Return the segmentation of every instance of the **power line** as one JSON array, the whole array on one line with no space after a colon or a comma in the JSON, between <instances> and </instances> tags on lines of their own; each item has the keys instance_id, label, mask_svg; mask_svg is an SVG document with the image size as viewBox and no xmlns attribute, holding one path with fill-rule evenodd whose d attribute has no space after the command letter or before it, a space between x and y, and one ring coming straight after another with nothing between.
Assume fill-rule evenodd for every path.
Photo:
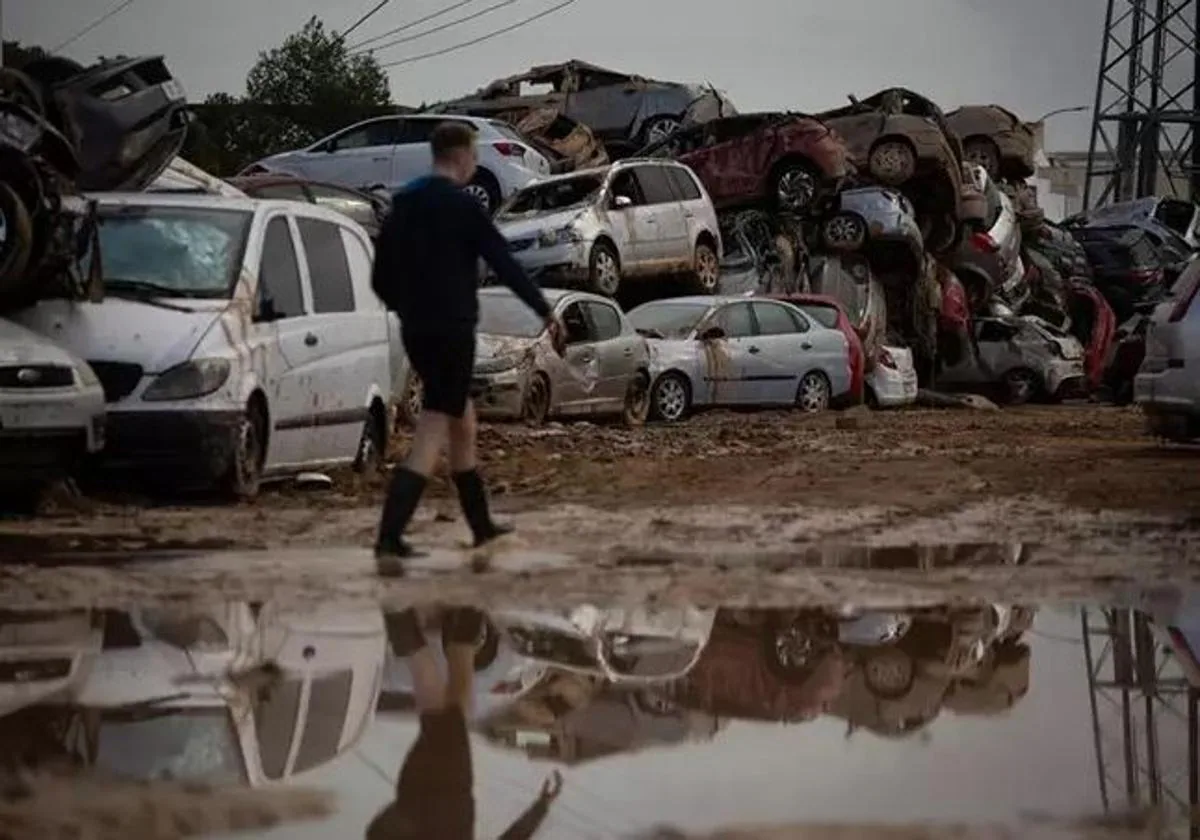
<instances>
[{"instance_id":1,"label":"power line","mask_svg":"<svg viewBox=\"0 0 1200 840\"><path fill-rule=\"evenodd\" d=\"M345 39L353 32L388 4L389 0L379 0L379 2L368 11L357 19L354 23L338 35L338 40L344 43Z\"/></svg>"},{"instance_id":2,"label":"power line","mask_svg":"<svg viewBox=\"0 0 1200 840\"><path fill-rule=\"evenodd\" d=\"M366 39L350 47L351 51L356 51L365 45L376 42L397 33L414 27L423 23L441 16L476 1L477 0L459 0L446 7L417 19L398 26L372 37Z\"/></svg>"},{"instance_id":3,"label":"power line","mask_svg":"<svg viewBox=\"0 0 1200 840\"><path fill-rule=\"evenodd\" d=\"M512 5L519 0L500 0L500 1L473 13L422 31L361 50L354 51L350 54L356 54L360 52L375 52L413 41L450 28L457 25L474 20L498 9Z\"/></svg>"},{"instance_id":4,"label":"power line","mask_svg":"<svg viewBox=\"0 0 1200 840\"><path fill-rule=\"evenodd\" d=\"M122 1L69 38L51 50L52 53L57 53L66 47L76 42L111 18L119 13L132 4L136 0L122 0Z\"/></svg>"},{"instance_id":5,"label":"power line","mask_svg":"<svg viewBox=\"0 0 1200 840\"><path fill-rule=\"evenodd\" d=\"M442 49L382 64L381 68L388 68L405 65L446 54L487 41L491 39L513 31L538 20L575 3L578 0L565 0L552 7L508 26L464 42L459 43Z\"/></svg>"}]
</instances>

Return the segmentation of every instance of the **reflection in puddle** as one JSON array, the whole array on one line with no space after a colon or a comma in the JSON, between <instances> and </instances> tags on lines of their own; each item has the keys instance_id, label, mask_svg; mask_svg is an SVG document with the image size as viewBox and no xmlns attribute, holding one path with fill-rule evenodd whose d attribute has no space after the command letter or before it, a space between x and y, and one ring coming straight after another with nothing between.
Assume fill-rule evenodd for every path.
<instances>
[{"instance_id":1,"label":"reflection in puddle","mask_svg":"<svg viewBox=\"0 0 1200 840\"><path fill-rule=\"evenodd\" d=\"M1065 821L1155 803L1182 814L1198 781L1196 689L1200 684L1200 595L1167 591L1139 600L1137 609L1042 609L1010 603L911 609L573 609L492 612L432 607L387 614L364 608L289 609L273 603L230 602L215 608L1 613L0 640L0 837L45 837L102 804L130 818L105 817L111 836L141 837L134 818L148 790L178 837L323 817L329 806L318 799L281 799L326 789L337 796L336 813L309 826L283 826L271 837L497 837L514 825L513 837L631 837L666 824L697 833L735 824L868 823L898 827L914 822L1014 824L1032 812ZM158 785L150 790L115 783L121 779ZM187 808L204 812L205 820L186 820Z\"/></svg>"}]
</instances>

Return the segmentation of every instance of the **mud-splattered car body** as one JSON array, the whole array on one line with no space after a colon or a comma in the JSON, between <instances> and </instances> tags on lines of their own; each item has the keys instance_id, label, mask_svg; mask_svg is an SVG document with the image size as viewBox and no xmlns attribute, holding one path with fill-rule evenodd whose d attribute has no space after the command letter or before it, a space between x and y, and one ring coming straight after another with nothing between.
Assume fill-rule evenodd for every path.
<instances>
[{"instance_id":1,"label":"mud-splattered car body","mask_svg":"<svg viewBox=\"0 0 1200 840\"><path fill-rule=\"evenodd\" d=\"M958 364L946 366L938 375L938 386L952 390L1000 389L1008 402L1017 404L1036 399L1054 400L1085 389L1086 377L1083 360L1083 349L1077 339L1033 316L976 318L974 324L977 355L969 354Z\"/></svg>"},{"instance_id":2,"label":"mud-splattered car body","mask_svg":"<svg viewBox=\"0 0 1200 840\"><path fill-rule=\"evenodd\" d=\"M846 311L845 307L839 299L828 295L809 293L796 293L771 296L798 307L815 321L827 328L839 330L846 338L848 350L851 375L850 388L844 399L848 404L858 404L863 400L865 393L865 375L868 365L862 336ZM869 326L865 328L870 335L875 331Z\"/></svg>"},{"instance_id":3,"label":"mud-splattered car body","mask_svg":"<svg viewBox=\"0 0 1200 840\"><path fill-rule=\"evenodd\" d=\"M1025 179L1035 174L1035 137L1032 128L1009 110L997 105L966 105L947 113L945 119L950 129L956 133L962 145L964 159L982 166L991 177L1004 181Z\"/></svg>"},{"instance_id":4,"label":"mud-splattered car body","mask_svg":"<svg viewBox=\"0 0 1200 840\"><path fill-rule=\"evenodd\" d=\"M788 217L777 217L756 208L720 214L719 219L723 249L720 286L722 293L729 294L747 293L780 294L798 292L803 284L801 273L804 265L805 249L804 232L799 223L788 224Z\"/></svg>"},{"instance_id":5,"label":"mud-splattered car body","mask_svg":"<svg viewBox=\"0 0 1200 840\"><path fill-rule=\"evenodd\" d=\"M844 107L816 115L844 139L852 161L861 176L883 185L901 189L913 203L921 221L927 247L931 252L940 253L955 246L962 194L961 149L957 137L948 127L940 108L927 98L901 88L892 88Z\"/></svg>"},{"instance_id":6,"label":"mud-splattered car body","mask_svg":"<svg viewBox=\"0 0 1200 840\"><path fill-rule=\"evenodd\" d=\"M872 269L867 257L862 253L818 254L810 257L806 267L808 294L831 298L839 303L861 342L869 363L886 333L889 313L885 288Z\"/></svg>"},{"instance_id":7,"label":"mud-splattered car body","mask_svg":"<svg viewBox=\"0 0 1200 840\"><path fill-rule=\"evenodd\" d=\"M647 344L611 300L588 293L549 289L544 294L567 328L564 355L558 355L543 322L507 289L493 287L480 290L480 318L472 389L479 415L498 419L524 419L537 425L551 416L620 415L630 424L638 424L646 419L650 361Z\"/></svg>"},{"instance_id":8,"label":"mud-splattered car body","mask_svg":"<svg viewBox=\"0 0 1200 840\"><path fill-rule=\"evenodd\" d=\"M498 118L510 123L523 135L528 138L551 163L551 171L556 174L606 165L611 160L604 146L587 125L571 118L557 108L542 108L517 109L499 114Z\"/></svg>"},{"instance_id":9,"label":"mud-splattered car body","mask_svg":"<svg viewBox=\"0 0 1200 840\"><path fill-rule=\"evenodd\" d=\"M493 116L518 108L554 108L590 128L609 148L610 152L628 151L670 134L682 125L736 112L726 96L715 89L666 81L657 81L596 66L582 61L573 60L566 63L537 66L522 74L496 80L472 95L437 105L431 111Z\"/></svg>"},{"instance_id":10,"label":"mud-splattered car body","mask_svg":"<svg viewBox=\"0 0 1200 840\"><path fill-rule=\"evenodd\" d=\"M824 210L820 230L821 241L825 247L835 251L871 250L873 256L906 266L915 272L919 270L925 259L924 239L912 203L898 190L872 186L845 190L837 194Z\"/></svg>"},{"instance_id":11,"label":"mud-splattered car body","mask_svg":"<svg viewBox=\"0 0 1200 840\"><path fill-rule=\"evenodd\" d=\"M837 133L819 119L807 115L784 112L761 112L727 117L684 129L645 147L636 154L641 157L670 157L688 165L702 180L718 209L762 203L774 209L790 212L806 211L821 198L832 193L843 180L854 171L848 159L846 146Z\"/></svg>"}]
</instances>

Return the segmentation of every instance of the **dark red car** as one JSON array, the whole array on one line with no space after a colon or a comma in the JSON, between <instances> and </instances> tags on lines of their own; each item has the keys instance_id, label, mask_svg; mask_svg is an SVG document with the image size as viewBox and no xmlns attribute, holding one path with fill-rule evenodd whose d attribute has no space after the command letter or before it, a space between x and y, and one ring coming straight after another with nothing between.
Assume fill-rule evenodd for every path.
<instances>
[{"instance_id":1,"label":"dark red car","mask_svg":"<svg viewBox=\"0 0 1200 840\"><path fill-rule=\"evenodd\" d=\"M770 295L775 299L787 302L798 307L824 327L841 331L848 341L848 356L850 368L850 389L848 399L854 406L863 402L865 387L866 357L862 340L841 303L835 298L829 296L807 293Z\"/></svg>"},{"instance_id":2,"label":"dark red car","mask_svg":"<svg viewBox=\"0 0 1200 840\"><path fill-rule=\"evenodd\" d=\"M844 142L840 136L820 120L806 115L782 112L763 112L720 118L679 131L640 150L636 157L670 157L690 167L701 180L717 209L763 202L778 210L797 212L808 210L820 196L833 193L841 181L853 171Z\"/></svg>"},{"instance_id":3,"label":"dark red car","mask_svg":"<svg viewBox=\"0 0 1200 840\"><path fill-rule=\"evenodd\" d=\"M373 239L377 236L384 216L389 209L387 201L379 196L335 185L312 181L285 174L264 173L230 177L226 181L252 198L301 201L320 205L349 217L361 225Z\"/></svg>"}]
</instances>

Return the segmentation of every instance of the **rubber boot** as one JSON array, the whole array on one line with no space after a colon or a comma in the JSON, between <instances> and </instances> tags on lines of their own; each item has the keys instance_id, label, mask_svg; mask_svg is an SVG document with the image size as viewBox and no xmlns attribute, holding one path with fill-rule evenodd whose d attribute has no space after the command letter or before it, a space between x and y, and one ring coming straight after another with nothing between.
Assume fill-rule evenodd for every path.
<instances>
[{"instance_id":1,"label":"rubber boot","mask_svg":"<svg viewBox=\"0 0 1200 840\"><path fill-rule=\"evenodd\" d=\"M394 470L384 503L375 549L378 573L385 576L399 576L404 573L402 559L422 556L403 539L403 535L416 510L428 480L425 476L403 467Z\"/></svg>"},{"instance_id":2,"label":"rubber boot","mask_svg":"<svg viewBox=\"0 0 1200 840\"><path fill-rule=\"evenodd\" d=\"M480 547L515 530L512 526L496 524L491 518L487 496L483 481L477 469L454 473L453 480L457 490L461 507L472 533L475 547Z\"/></svg>"}]
</instances>

